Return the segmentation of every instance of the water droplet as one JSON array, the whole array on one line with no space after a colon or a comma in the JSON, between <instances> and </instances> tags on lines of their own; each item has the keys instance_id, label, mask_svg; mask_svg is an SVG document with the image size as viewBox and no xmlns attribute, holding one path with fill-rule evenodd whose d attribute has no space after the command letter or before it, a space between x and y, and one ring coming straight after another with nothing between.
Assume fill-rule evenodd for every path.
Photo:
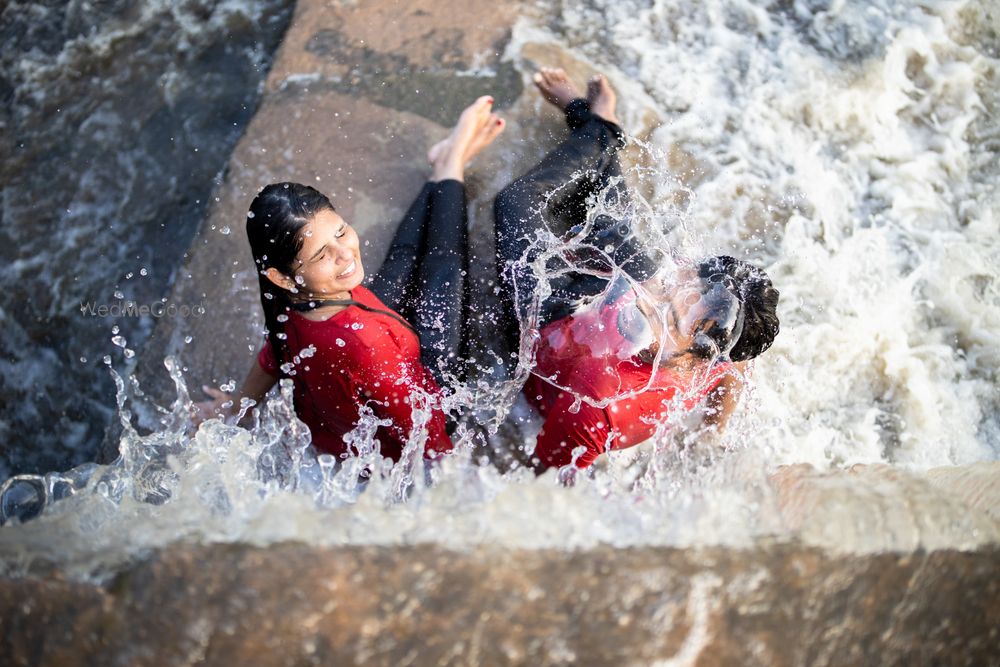
<instances>
[{"instance_id":1,"label":"water droplet","mask_svg":"<svg viewBox=\"0 0 1000 667\"><path fill-rule=\"evenodd\" d=\"M189 344L193 341L193 337L189 335L187 336L185 336L184 339L185 344Z\"/></svg>"},{"instance_id":2,"label":"water droplet","mask_svg":"<svg viewBox=\"0 0 1000 667\"><path fill-rule=\"evenodd\" d=\"M148 274L148 272L146 268L141 268L139 272L141 276L147 276Z\"/></svg>"},{"instance_id":3,"label":"water droplet","mask_svg":"<svg viewBox=\"0 0 1000 667\"><path fill-rule=\"evenodd\" d=\"M124 295L120 290L116 290L113 294L114 298L119 299L123 299Z\"/></svg>"},{"instance_id":4,"label":"water droplet","mask_svg":"<svg viewBox=\"0 0 1000 667\"><path fill-rule=\"evenodd\" d=\"M355 330L359 330L363 328L363 324L359 322L356 322L351 325L351 329Z\"/></svg>"},{"instance_id":5,"label":"water droplet","mask_svg":"<svg viewBox=\"0 0 1000 667\"><path fill-rule=\"evenodd\" d=\"M135 354L135 353L132 349L126 348L124 350L124 356L129 359L133 358Z\"/></svg>"},{"instance_id":6,"label":"water droplet","mask_svg":"<svg viewBox=\"0 0 1000 667\"><path fill-rule=\"evenodd\" d=\"M231 232L231 228L227 225L225 226L224 226L220 229L220 233L224 235L229 235Z\"/></svg>"},{"instance_id":7,"label":"water droplet","mask_svg":"<svg viewBox=\"0 0 1000 667\"><path fill-rule=\"evenodd\" d=\"M252 211L248 211L247 216L248 219L253 219L255 216L253 212Z\"/></svg>"},{"instance_id":8,"label":"water droplet","mask_svg":"<svg viewBox=\"0 0 1000 667\"><path fill-rule=\"evenodd\" d=\"M280 314L275 318L280 322L287 322L289 319L288 315L284 314Z\"/></svg>"},{"instance_id":9,"label":"water droplet","mask_svg":"<svg viewBox=\"0 0 1000 667\"><path fill-rule=\"evenodd\" d=\"M337 338L335 342L339 347L343 347L346 345L345 341L339 338Z\"/></svg>"},{"instance_id":10,"label":"water droplet","mask_svg":"<svg viewBox=\"0 0 1000 667\"><path fill-rule=\"evenodd\" d=\"M126 340L123 336L117 335L112 337L112 342L117 346L124 348L126 344Z\"/></svg>"}]
</instances>

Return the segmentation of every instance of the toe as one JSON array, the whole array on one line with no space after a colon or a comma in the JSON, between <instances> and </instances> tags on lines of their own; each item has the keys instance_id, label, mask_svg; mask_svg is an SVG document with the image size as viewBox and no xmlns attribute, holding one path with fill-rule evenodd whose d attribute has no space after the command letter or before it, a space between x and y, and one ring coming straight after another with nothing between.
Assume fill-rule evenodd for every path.
<instances>
[{"instance_id":1,"label":"toe","mask_svg":"<svg viewBox=\"0 0 1000 667\"><path fill-rule=\"evenodd\" d=\"M497 116L492 115L489 120L488 124L483 128L479 136L480 145L483 146L487 145L495 139L505 127L505 121Z\"/></svg>"},{"instance_id":2,"label":"toe","mask_svg":"<svg viewBox=\"0 0 1000 667\"><path fill-rule=\"evenodd\" d=\"M471 104L463 110L462 117L476 117L480 116L484 113L489 113L489 109L493 102L492 96L486 95L478 98Z\"/></svg>"},{"instance_id":3,"label":"toe","mask_svg":"<svg viewBox=\"0 0 1000 667\"><path fill-rule=\"evenodd\" d=\"M495 114L491 114L488 126L489 132L494 136L503 130L506 124L504 119Z\"/></svg>"},{"instance_id":4,"label":"toe","mask_svg":"<svg viewBox=\"0 0 1000 667\"><path fill-rule=\"evenodd\" d=\"M587 87L588 97L590 101L594 101L601 91L601 85L599 76L594 76L588 82Z\"/></svg>"}]
</instances>

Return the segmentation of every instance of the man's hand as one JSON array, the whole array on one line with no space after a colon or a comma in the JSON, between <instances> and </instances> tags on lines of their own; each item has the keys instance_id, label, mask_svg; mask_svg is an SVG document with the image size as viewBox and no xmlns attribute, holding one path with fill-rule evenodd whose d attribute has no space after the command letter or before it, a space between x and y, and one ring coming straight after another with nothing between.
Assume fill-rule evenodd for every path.
<instances>
[{"instance_id":1,"label":"man's hand","mask_svg":"<svg viewBox=\"0 0 1000 667\"><path fill-rule=\"evenodd\" d=\"M714 426L720 431L724 428L736 407L743 390L743 378L747 371L747 362L739 362L734 364L737 373L728 373L723 377L718 386L709 393L706 401L707 413L705 417L705 423Z\"/></svg>"}]
</instances>

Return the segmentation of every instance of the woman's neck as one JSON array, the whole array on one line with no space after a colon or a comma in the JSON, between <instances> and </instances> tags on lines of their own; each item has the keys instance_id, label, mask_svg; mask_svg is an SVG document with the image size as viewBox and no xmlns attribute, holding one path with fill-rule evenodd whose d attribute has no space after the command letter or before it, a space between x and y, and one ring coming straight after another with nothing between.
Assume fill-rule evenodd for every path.
<instances>
[{"instance_id":1,"label":"woman's neck","mask_svg":"<svg viewBox=\"0 0 1000 667\"><path fill-rule=\"evenodd\" d=\"M323 302L332 301L348 301L352 300L352 295L350 291L346 291L338 294L326 294L322 295L314 294L299 299L297 303L306 304L312 302L318 304L315 308L299 311L299 314L306 319L317 321L322 321L326 320L340 312L346 308L347 304L335 303L326 304Z\"/></svg>"}]
</instances>

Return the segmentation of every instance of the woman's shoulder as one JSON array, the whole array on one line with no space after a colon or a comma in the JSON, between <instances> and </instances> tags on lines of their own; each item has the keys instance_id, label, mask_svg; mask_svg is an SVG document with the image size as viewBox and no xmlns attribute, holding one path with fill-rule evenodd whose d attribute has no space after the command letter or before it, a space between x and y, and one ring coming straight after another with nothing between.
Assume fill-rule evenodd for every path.
<instances>
[{"instance_id":1,"label":"woman's shoulder","mask_svg":"<svg viewBox=\"0 0 1000 667\"><path fill-rule=\"evenodd\" d=\"M369 307L385 310L390 310L371 290L361 285L351 290L351 295L352 299Z\"/></svg>"}]
</instances>

